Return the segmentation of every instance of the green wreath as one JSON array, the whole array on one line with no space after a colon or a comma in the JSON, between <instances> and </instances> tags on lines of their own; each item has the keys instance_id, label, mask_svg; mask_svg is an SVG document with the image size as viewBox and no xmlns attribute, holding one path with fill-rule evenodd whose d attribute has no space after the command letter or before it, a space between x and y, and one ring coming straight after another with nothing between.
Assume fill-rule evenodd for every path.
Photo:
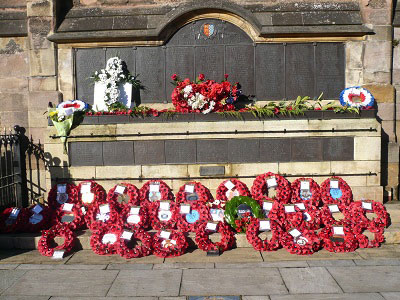
<instances>
[{"instance_id":1,"label":"green wreath","mask_svg":"<svg viewBox=\"0 0 400 300\"><path fill-rule=\"evenodd\" d=\"M224 211L226 221L230 225L235 229L237 229L237 226L235 222L238 218L237 209L239 205L243 204L247 204L251 209L253 216L257 218L263 218L263 216L260 205L259 206L258 202L250 197L244 196L235 196L230 200L226 203L225 208L225 213Z\"/></svg>"}]
</instances>

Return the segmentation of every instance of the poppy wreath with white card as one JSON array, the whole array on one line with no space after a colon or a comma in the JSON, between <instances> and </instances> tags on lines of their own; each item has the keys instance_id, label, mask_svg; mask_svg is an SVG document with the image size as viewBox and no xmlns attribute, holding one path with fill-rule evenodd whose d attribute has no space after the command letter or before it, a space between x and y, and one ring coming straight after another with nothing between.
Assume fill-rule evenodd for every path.
<instances>
[{"instance_id":1,"label":"poppy wreath with white card","mask_svg":"<svg viewBox=\"0 0 400 300\"><path fill-rule=\"evenodd\" d=\"M360 249L361 248L374 248L378 247L385 241L384 232L384 227L379 227L372 225L365 226L365 225L360 224L353 226L353 231L358 241ZM367 235L365 235L365 231L369 231L374 234L374 239L370 240L369 239Z\"/></svg>"},{"instance_id":2,"label":"poppy wreath with white card","mask_svg":"<svg viewBox=\"0 0 400 300\"><path fill-rule=\"evenodd\" d=\"M23 208L9 207L11 208L8 208L4 209L0 215L0 232L3 233L12 233L19 232L23 231L28 221L28 217L29 215L27 210Z\"/></svg>"},{"instance_id":3,"label":"poppy wreath with white card","mask_svg":"<svg viewBox=\"0 0 400 300\"><path fill-rule=\"evenodd\" d=\"M153 254L159 257L163 258L180 256L184 254L186 249L188 248L188 243L184 234L185 233L175 230L167 231L163 230L159 230L153 237Z\"/></svg>"},{"instance_id":4,"label":"poppy wreath with white card","mask_svg":"<svg viewBox=\"0 0 400 300\"><path fill-rule=\"evenodd\" d=\"M321 241L317 234L312 230L304 229L306 228L300 229L294 228L287 231L283 231L281 234L281 245L288 251L292 254L305 255L310 255L317 251L321 248Z\"/></svg>"},{"instance_id":5,"label":"poppy wreath with white card","mask_svg":"<svg viewBox=\"0 0 400 300\"><path fill-rule=\"evenodd\" d=\"M140 205L140 191L135 185L127 183L122 183L116 185L109 190L107 197L107 202L113 204L121 210L127 207Z\"/></svg>"},{"instance_id":6,"label":"poppy wreath with white card","mask_svg":"<svg viewBox=\"0 0 400 300\"><path fill-rule=\"evenodd\" d=\"M147 256L152 253L152 248L153 240L152 236L141 228L136 228L131 231L124 230L121 234L118 242L118 246L117 251L120 256L127 259L136 258ZM133 240L140 241L141 245L137 244L132 248L129 247L129 243Z\"/></svg>"},{"instance_id":7,"label":"poppy wreath with white card","mask_svg":"<svg viewBox=\"0 0 400 300\"><path fill-rule=\"evenodd\" d=\"M117 254L120 236L123 231L123 227L119 224L104 224L104 225L97 227L92 233L90 240L90 245L93 252L99 255L110 255Z\"/></svg>"},{"instance_id":8,"label":"poppy wreath with white card","mask_svg":"<svg viewBox=\"0 0 400 300\"><path fill-rule=\"evenodd\" d=\"M273 172L270 172L257 176L253 183L251 190L252 197L260 203L261 206L263 200L272 201L276 200L282 203L289 203L291 199L291 195L292 193L290 184L287 179L280 175L272 173ZM269 192L271 188L274 188L277 194L273 197L271 197L271 193Z\"/></svg>"},{"instance_id":9,"label":"poppy wreath with white card","mask_svg":"<svg viewBox=\"0 0 400 300\"><path fill-rule=\"evenodd\" d=\"M117 208L111 203L99 203L95 202L88 210L85 215L85 219L86 223L91 230L95 230L96 228L104 226L104 225L116 223L121 221L120 215Z\"/></svg>"},{"instance_id":10,"label":"poppy wreath with white card","mask_svg":"<svg viewBox=\"0 0 400 300\"><path fill-rule=\"evenodd\" d=\"M39 204L35 204L27 208L26 208L28 216L27 222L24 227L23 230L25 232L38 232L45 229L48 229L51 224L51 223L53 216L53 210L52 210L47 206Z\"/></svg>"},{"instance_id":11,"label":"poppy wreath with white card","mask_svg":"<svg viewBox=\"0 0 400 300\"><path fill-rule=\"evenodd\" d=\"M179 204L182 203L189 203L198 202L207 203L211 202L211 204L214 200L210 190L199 182L190 182L180 187L180 188L175 197L175 202Z\"/></svg>"},{"instance_id":12,"label":"poppy wreath with white card","mask_svg":"<svg viewBox=\"0 0 400 300\"><path fill-rule=\"evenodd\" d=\"M73 184L69 183L60 183L55 185L50 189L50 190L48 194L48 205L51 209L56 210L60 208L64 203L79 203L78 195L78 191L77 187Z\"/></svg>"},{"instance_id":13,"label":"poppy wreath with white card","mask_svg":"<svg viewBox=\"0 0 400 300\"><path fill-rule=\"evenodd\" d=\"M78 195L79 201L86 209L87 210L96 203L101 204L106 203L106 193L105 189L101 185L94 181L85 181L80 183L77 187L78 191Z\"/></svg>"},{"instance_id":14,"label":"poppy wreath with white card","mask_svg":"<svg viewBox=\"0 0 400 300\"><path fill-rule=\"evenodd\" d=\"M285 219L284 217L283 226L286 230L287 229L295 227L298 228L306 228L310 230L318 230L321 226L321 221L320 212L318 208L310 204L304 203L296 203L294 204L288 204L284 205Z\"/></svg>"},{"instance_id":15,"label":"poppy wreath with white card","mask_svg":"<svg viewBox=\"0 0 400 300\"><path fill-rule=\"evenodd\" d=\"M353 200L353 196L352 191L349 185L343 179L339 177L334 176L327 179L322 183L320 187L321 193L321 199L324 204L340 203L350 205Z\"/></svg>"},{"instance_id":16,"label":"poppy wreath with white card","mask_svg":"<svg viewBox=\"0 0 400 300\"><path fill-rule=\"evenodd\" d=\"M201 202L196 202L192 203L182 203L176 206L177 213L176 214L176 223L178 229L184 232L195 232L197 227L199 223L206 221L211 220L210 211L206 203Z\"/></svg>"},{"instance_id":17,"label":"poppy wreath with white card","mask_svg":"<svg viewBox=\"0 0 400 300\"><path fill-rule=\"evenodd\" d=\"M158 201L153 203L152 203L147 206L149 213L150 219L150 223L151 227L155 230L166 229L176 229L176 223L178 215L176 214L180 213L176 210L176 203L168 201Z\"/></svg>"},{"instance_id":18,"label":"poppy wreath with white card","mask_svg":"<svg viewBox=\"0 0 400 300\"><path fill-rule=\"evenodd\" d=\"M320 188L318 184L311 178L299 178L294 181L291 185L292 192L291 203L301 203L301 202L310 204L314 206L319 207L321 194L320 193Z\"/></svg>"},{"instance_id":19,"label":"poppy wreath with white card","mask_svg":"<svg viewBox=\"0 0 400 300\"><path fill-rule=\"evenodd\" d=\"M283 226L285 221L285 217L284 204L276 200L272 202L270 201L263 201L262 206L262 210L265 217L272 220L276 222L280 225Z\"/></svg>"},{"instance_id":20,"label":"poppy wreath with white card","mask_svg":"<svg viewBox=\"0 0 400 300\"><path fill-rule=\"evenodd\" d=\"M321 222L326 226L339 225L348 224L352 224L353 222L350 207L343 204L329 204L322 206L320 210ZM343 218L339 220L335 218L335 214L339 214L340 212L343 216Z\"/></svg>"},{"instance_id":21,"label":"poppy wreath with white card","mask_svg":"<svg viewBox=\"0 0 400 300\"><path fill-rule=\"evenodd\" d=\"M319 232L319 236L321 239L323 244L323 248L331 252L352 252L356 250L358 246L358 241L354 234L351 226L345 224L342 226L327 226Z\"/></svg>"},{"instance_id":22,"label":"poppy wreath with white card","mask_svg":"<svg viewBox=\"0 0 400 300\"><path fill-rule=\"evenodd\" d=\"M219 250L221 253L228 250L232 248L235 242L235 238L234 233L230 226L224 222L212 223L214 222L205 222L198 225L196 232L195 241L199 249L204 251ZM217 232L221 234L221 238L219 242L213 243L210 239L209 235Z\"/></svg>"},{"instance_id":23,"label":"poppy wreath with white card","mask_svg":"<svg viewBox=\"0 0 400 300\"><path fill-rule=\"evenodd\" d=\"M82 207L79 203L64 203L60 208L56 210L53 220L53 225L58 224L63 224L73 231L81 229L85 226L85 219L83 214Z\"/></svg>"},{"instance_id":24,"label":"poppy wreath with white card","mask_svg":"<svg viewBox=\"0 0 400 300\"><path fill-rule=\"evenodd\" d=\"M127 206L121 211L120 216L125 227L129 227L131 229L142 228L147 229L149 226L149 214L147 206Z\"/></svg>"},{"instance_id":25,"label":"poppy wreath with white card","mask_svg":"<svg viewBox=\"0 0 400 300\"><path fill-rule=\"evenodd\" d=\"M357 201L352 203L350 207L353 222L356 224L359 224L364 227L381 227L383 228L388 226L390 222L390 216L387 212L385 206L381 203L375 201L369 200L363 200ZM377 216L370 220L367 216L367 213L373 213Z\"/></svg>"},{"instance_id":26,"label":"poppy wreath with white card","mask_svg":"<svg viewBox=\"0 0 400 300\"><path fill-rule=\"evenodd\" d=\"M252 245L255 250L260 251L274 251L280 248L280 235L282 231L280 225L276 222L272 220L252 218L252 219L246 230L246 237L248 242ZM261 239L259 236L260 232L264 231L271 231L272 235L271 239Z\"/></svg>"},{"instance_id":27,"label":"poppy wreath with white card","mask_svg":"<svg viewBox=\"0 0 400 300\"><path fill-rule=\"evenodd\" d=\"M69 253L73 249L76 240L76 236L73 231L66 226L62 224L58 224L53 226L47 230L43 230L40 238L38 244L38 250L41 255L51 257L53 256L55 251L63 251L64 255ZM56 237L64 238L64 243L55 247L50 246L55 243L54 241Z\"/></svg>"},{"instance_id":28,"label":"poppy wreath with white card","mask_svg":"<svg viewBox=\"0 0 400 300\"><path fill-rule=\"evenodd\" d=\"M221 183L218 187L216 193L216 198L213 203L211 203L212 208L224 208L227 201L231 199L236 196L244 196L251 197L251 194L246 184L239 180L235 179L229 179L231 180L226 180Z\"/></svg>"},{"instance_id":29,"label":"poppy wreath with white card","mask_svg":"<svg viewBox=\"0 0 400 300\"><path fill-rule=\"evenodd\" d=\"M150 180L144 184L140 190L140 204L143 205L148 205L155 202L163 200L166 201L174 201L174 196L171 189L164 181L160 180Z\"/></svg>"}]
</instances>

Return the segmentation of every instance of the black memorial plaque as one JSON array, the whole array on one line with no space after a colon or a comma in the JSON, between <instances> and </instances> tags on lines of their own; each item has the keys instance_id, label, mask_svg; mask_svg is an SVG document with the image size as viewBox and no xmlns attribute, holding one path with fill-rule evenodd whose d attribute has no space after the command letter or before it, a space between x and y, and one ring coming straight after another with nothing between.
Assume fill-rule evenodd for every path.
<instances>
[{"instance_id":1,"label":"black memorial plaque","mask_svg":"<svg viewBox=\"0 0 400 300\"><path fill-rule=\"evenodd\" d=\"M324 93L324 99L336 99L345 86L344 77L345 79L345 67L344 48L344 44L340 43L318 43L316 46L316 50L315 54L316 58L316 90L317 94Z\"/></svg>"},{"instance_id":2,"label":"black memorial plaque","mask_svg":"<svg viewBox=\"0 0 400 300\"><path fill-rule=\"evenodd\" d=\"M255 79L256 85L256 91L255 93L258 99L282 100L285 96L284 67L284 48L283 44L260 44L256 46L256 60L255 65L256 75Z\"/></svg>"},{"instance_id":3,"label":"black memorial plaque","mask_svg":"<svg viewBox=\"0 0 400 300\"><path fill-rule=\"evenodd\" d=\"M162 140L155 140L153 141L135 141L134 144L135 163L138 165L153 164L165 164L164 141Z\"/></svg>"},{"instance_id":4,"label":"black memorial plaque","mask_svg":"<svg viewBox=\"0 0 400 300\"><path fill-rule=\"evenodd\" d=\"M242 163L247 162L251 163L252 162L258 162L260 158L259 145L259 139L228 139L228 147L227 151L229 162L237 163L241 162Z\"/></svg>"},{"instance_id":5,"label":"black memorial plaque","mask_svg":"<svg viewBox=\"0 0 400 300\"><path fill-rule=\"evenodd\" d=\"M289 138L276 138L274 139L260 139L260 162L275 162L277 161L282 162L290 161L291 157L291 144Z\"/></svg>"},{"instance_id":6,"label":"black memorial plaque","mask_svg":"<svg viewBox=\"0 0 400 300\"><path fill-rule=\"evenodd\" d=\"M224 46L199 46L195 48L195 72L196 76L201 73L205 75L206 79L216 80L217 81L221 81L224 77Z\"/></svg>"},{"instance_id":7,"label":"black memorial plaque","mask_svg":"<svg viewBox=\"0 0 400 300\"><path fill-rule=\"evenodd\" d=\"M103 142L103 162L105 166L134 165L134 160L133 141L111 141L109 142Z\"/></svg>"},{"instance_id":8,"label":"black memorial plaque","mask_svg":"<svg viewBox=\"0 0 400 300\"><path fill-rule=\"evenodd\" d=\"M75 66L76 70L76 98L93 105L94 99L94 82L92 78L90 78L95 72L105 68L105 51L101 48L97 48L95 49L76 49L75 56L76 54L76 62Z\"/></svg>"},{"instance_id":9,"label":"black memorial plaque","mask_svg":"<svg viewBox=\"0 0 400 300\"><path fill-rule=\"evenodd\" d=\"M354 137L335 137L333 138L324 138L323 143L323 161L349 161L354 160Z\"/></svg>"},{"instance_id":10,"label":"black memorial plaque","mask_svg":"<svg viewBox=\"0 0 400 300\"><path fill-rule=\"evenodd\" d=\"M74 142L69 144L69 160L71 165L76 166L99 166L103 165L103 153L102 142Z\"/></svg>"},{"instance_id":11,"label":"black memorial plaque","mask_svg":"<svg viewBox=\"0 0 400 300\"><path fill-rule=\"evenodd\" d=\"M285 58L286 62L285 66L286 96L287 99L296 99L298 95L314 97L314 81L315 77L314 60L314 48L313 44L287 44L285 52L286 56Z\"/></svg>"},{"instance_id":12,"label":"black memorial plaque","mask_svg":"<svg viewBox=\"0 0 400 300\"><path fill-rule=\"evenodd\" d=\"M303 162L318 161L322 161L323 155L322 151L323 147L323 139L319 138L291 138L291 161L299 161Z\"/></svg>"},{"instance_id":13,"label":"black memorial plaque","mask_svg":"<svg viewBox=\"0 0 400 300\"><path fill-rule=\"evenodd\" d=\"M197 163L218 163L227 162L228 158L226 154L226 150L228 146L228 140L224 139L215 139L211 140L197 140Z\"/></svg>"},{"instance_id":14,"label":"black memorial plaque","mask_svg":"<svg viewBox=\"0 0 400 300\"><path fill-rule=\"evenodd\" d=\"M196 163L196 140L165 140L165 155L166 163L176 163L180 164L185 163Z\"/></svg>"},{"instance_id":15,"label":"black memorial plaque","mask_svg":"<svg viewBox=\"0 0 400 300\"><path fill-rule=\"evenodd\" d=\"M170 100L170 95L166 96L165 89L166 78L165 77L165 49L158 47L138 47L136 51L136 73L141 75L139 78L145 87L145 89L141 91L141 103L163 102L166 98Z\"/></svg>"}]
</instances>

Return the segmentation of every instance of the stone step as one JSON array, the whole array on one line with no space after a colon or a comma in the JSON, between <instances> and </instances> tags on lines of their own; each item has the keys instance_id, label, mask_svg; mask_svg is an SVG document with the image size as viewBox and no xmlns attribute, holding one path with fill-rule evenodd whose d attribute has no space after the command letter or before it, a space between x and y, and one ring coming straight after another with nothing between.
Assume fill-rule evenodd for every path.
<instances>
[{"instance_id":1,"label":"stone step","mask_svg":"<svg viewBox=\"0 0 400 300\"><path fill-rule=\"evenodd\" d=\"M399 223L400 223L400 203L396 201L397 202L393 202L385 204L386 209L387 211L390 215L392 224Z\"/></svg>"}]
</instances>

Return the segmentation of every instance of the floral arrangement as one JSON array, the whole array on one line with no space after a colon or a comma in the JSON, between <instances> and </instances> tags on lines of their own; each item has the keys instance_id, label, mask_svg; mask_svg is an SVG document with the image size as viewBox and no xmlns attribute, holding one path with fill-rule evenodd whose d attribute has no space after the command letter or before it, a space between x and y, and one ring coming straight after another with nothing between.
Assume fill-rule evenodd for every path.
<instances>
[{"instance_id":1,"label":"floral arrangement","mask_svg":"<svg viewBox=\"0 0 400 300\"><path fill-rule=\"evenodd\" d=\"M123 183L121 184L116 184L113 188L109 190L107 197L107 202L112 204L122 210L126 207L135 206L140 205L140 194L139 190L135 185L127 183Z\"/></svg>"},{"instance_id":2,"label":"floral arrangement","mask_svg":"<svg viewBox=\"0 0 400 300\"><path fill-rule=\"evenodd\" d=\"M180 230L184 232L195 232L198 224L206 221L211 219L210 211L208 207L205 203L201 202L196 202L190 203L190 202L186 204L182 203L176 206L177 213L175 214L177 227ZM188 211L183 211L185 206L189 206Z\"/></svg>"},{"instance_id":3,"label":"floral arrangement","mask_svg":"<svg viewBox=\"0 0 400 300\"><path fill-rule=\"evenodd\" d=\"M35 204L37 205L33 205L26 209L29 218L23 229L24 232L38 232L44 229L48 229L51 223L51 222L53 215L53 211L47 206L46 206L39 204Z\"/></svg>"},{"instance_id":4,"label":"floral arrangement","mask_svg":"<svg viewBox=\"0 0 400 300\"><path fill-rule=\"evenodd\" d=\"M164 181L160 180L150 180L144 184L140 190L140 203L143 205L148 205L155 201L163 200L167 201L168 200L174 201L174 194L173 194L171 189ZM159 186L158 188L154 189L155 186Z\"/></svg>"},{"instance_id":5,"label":"floral arrangement","mask_svg":"<svg viewBox=\"0 0 400 300\"><path fill-rule=\"evenodd\" d=\"M320 188L318 184L311 178L299 178L291 183L292 195L291 202L294 203L302 203L300 202L307 203L313 205L317 207L319 206L321 197L320 196Z\"/></svg>"},{"instance_id":6,"label":"floral arrangement","mask_svg":"<svg viewBox=\"0 0 400 300\"><path fill-rule=\"evenodd\" d=\"M188 243L184 234L181 232L174 230L170 231L159 231L154 235L153 240L153 254L159 257L163 258L179 256L183 255L188 246ZM163 233L167 233L168 237L164 236Z\"/></svg>"},{"instance_id":7,"label":"floral arrangement","mask_svg":"<svg viewBox=\"0 0 400 300\"><path fill-rule=\"evenodd\" d=\"M85 209L85 213L86 215L86 211L96 204L101 204L106 203L106 194L105 189L101 185L94 181L88 180L90 181L84 181L80 183L77 187L78 193L78 201Z\"/></svg>"},{"instance_id":8,"label":"floral arrangement","mask_svg":"<svg viewBox=\"0 0 400 300\"><path fill-rule=\"evenodd\" d=\"M109 107L118 102L120 94L118 86L125 83L131 83L134 88L140 88L141 84L137 77L129 73L122 61L119 57L113 57L107 60L106 69L101 69L100 72L96 71L92 77L95 80L93 81L102 83L106 86L106 90L104 94L104 99L105 104Z\"/></svg>"},{"instance_id":9,"label":"floral arrangement","mask_svg":"<svg viewBox=\"0 0 400 300\"><path fill-rule=\"evenodd\" d=\"M56 210L55 213L55 217L53 220L53 225L62 224L63 224L67 227L72 230L77 230L82 229L85 225L85 219L83 215L82 207L80 203L64 203L61 209Z\"/></svg>"},{"instance_id":10,"label":"floral arrangement","mask_svg":"<svg viewBox=\"0 0 400 300\"><path fill-rule=\"evenodd\" d=\"M372 108L374 104L374 98L372 94L366 89L359 86L354 86L356 87L350 87L343 90L340 94L340 101L341 105L346 106L360 108Z\"/></svg>"},{"instance_id":11,"label":"floral arrangement","mask_svg":"<svg viewBox=\"0 0 400 300\"><path fill-rule=\"evenodd\" d=\"M200 74L197 78L195 82L190 81L190 79L180 80L178 76L175 74L171 76L174 86L176 86L171 95L172 102L177 112L182 112L186 113L191 112L200 112L204 114L207 114L211 112L216 112L234 110L234 104L241 93L238 82L233 85L227 81L229 75L225 74L225 79L220 83L210 80L205 80L204 74Z\"/></svg>"},{"instance_id":12,"label":"floral arrangement","mask_svg":"<svg viewBox=\"0 0 400 300\"><path fill-rule=\"evenodd\" d=\"M127 259L136 258L147 256L152 253L153 239L150 234L146 232L141 228L136 228L133 232L131 239L126 239L121 235L117 244L117 253L122 257ZM141 242L141 245L137 244L134 248L129 248L128 243L133 238Z\"/></svg>"},{"instance_id":13,"label":"floral arrangement","mask_svg":"<svg viewBox=\"0 0 400 300\"><path fill-rule=\"evenodd\" d=\"M221 183L218 187L216 193L216 198L214 202L210 203L212 206L212 208L224 208L227 201L231 199L235 196L242 196L251 197L250 191L249 190L246 184L239 180L235 179L229 179L231 180L226 180Z\"/></svg>"},{"instance_id":14,"label":"floral arrangement","mask_svg":"<svg viewBox=\"0 0 400 300\"><path fill-rule=\"evenodd\" d=\"M169 201L157 201L152 203L147 206L149 211L151 227L156 230L165 229L174 229L176 226L177 216L179 212L176 209L176 203ZM168 209L164 209L161 207L164 203L168 203Z\"/></svg>"},{"instance_id":15,"label":"floral arrangement","mask_svg":"<svg viewBox=\"0 0 400 300\"><path fill-rule=\"evenodd\" d=\"M263 220L252 218L250 223L247 227L246 234L247 241L251 244L256 251L274 251L280 248L280 235L282 230L278 223L272 220ZM259 234L261 230L261 222L266 222L268 225L266 231L271 231L272 235L271 239L264 239L264 240L259 237Z\"/></svg>"},{"instance_id":16,"label":"floral arrangement","mask_svg":"<svg viewBox=\"0 0 400 300\"><path fill-rule=\"evenodd\" d=\"M292 254L305 255L310 255L319 250L321 246L321 241L317 234L314 231L303 228L304 229L298 229L294 228L288 231L282 231L281 236L281 245Z\"/></svg>"},{"instance_id":17,"label":"floral arrangement","mask_svg":"<svg viewBox=\"0 0 400 300\"><path fill-rule=\"evenodd\" d=\"M351 217L354 222L362 226L367 227L383 227L383 228L388 226L390 222L390 217L386 210L385 206L381 203L375 201L367 200L361 200L363 201L358 201L351 203L350 210ZM366 213L373 213L377 216L371 220L367 219Z\"/></svg>"},{"instance_id":18,"label":"floral arrangement","mask_svg":"<svg viewBox=\"0 0 400 300\"><path fill-rule=\"evenodd\" d=\"M329 205L325 205L321 208L320 212L321 218L321 222L326 226L349 224L350 224L354 221L353 220L351 212L351 207L344 204L333 204ZM339 213L343 214L344 218L340 220L335 219L334 215L336 214L334 213Z\"/></svg>"},{"instance_id":19,"label":"floral arrangement","mask_svg":"<svg viewBox=\"0 0 400 300\"><path fill-rule=\"evenodd\" d=\"M256 200L261 204L264 200L271 201L277 200L282 203L289 203L291 198L292 193L290 184L287 179L282 176L278 174L275 174L271 172L267 172L267 173L257 176L253 183L251 190L252 197ZM276 191L276 197L270 197L268 194L269 188L274 188Z\"/></svg>"},{"instance_id":20,"label":"floral arrangement","mask_svg":"<svg viewBox=\"0 0 400 300\"><path fill-rule=\"evenodd\" d=\"M284 206L285 216L282 222L282 227L285 229L294 228L292 227L301 228L305 228L311 230L318 230L321 226L321 219L320 212L317 207L316 207L311 204L303 203L298 203L293 205Z\"/></svg>"},{"instance_id":21,"label":"floral arrangement","mask_svg":"<svg viewBox=\"0 0 400 300\"><path fill-rule=\"evenodd\" d=\"M245 232L248 224L250 223L250 217L253 216L256 218L261 218L263 217L261 209L257 201L249 197L243 196L234 196L231 200L227 201L225 208L225 218L228 224L230 225L239 232ZM251 213L245 213L241 217L238 211L240 205L245 205L251 209ZM243 219L245 220L238 220Z\"/></svg>"},{"instance_id":22,"label":"floral arrangement","mask_svg":"<svg viewBox=\"0 0 400 300\"><path fill-rule=\"evenodd\" d=\"M127 227L133 230L135 230L139 228L145 229L149 227L149 215L148 210L146 206L134 207L129 206L125 206L120 213L120 216L121 220L125 227Z\"/></svg>"},{"instance_id":23,"label":"floral arrangement","mask_svg":"<svg viewBox=\"0 0 400 300\"><path fill-rule=\"evenodd\" d=\"M43 230L41 237L38 243L38 250L41 255L52 257L55 251L64 251L64 255L65 254L69 253L73 248L75 244L76 239L76 235L66 225L59 224L52 227L48 230ZM57 236L63 238L64 238L64 243L52 248L51 246L54 242L54 240Z\"/></svg>"},{"instance_id":24,"label":"floral arrangement","mask_svg":"<svg viewBox=\"0 0 400 300\"><path fill-rule=\"evenodd\" d=\"M209 189L199 182L198 182L192 181L194 182L189 182L182 186L181 186L179 190L175 196L175 200L177 204L184 203L188 203L199 202L206 203L213 202L214 200L212 195ZM194 194L195 193L198 199L196 200L188 200L188 196L190 196L190 194ZM193 189L193 193L191 193L191 189Z\"/></svg>"},{"instance_id":25,"label":"floral arrangement","mask_svg":"<svg viewBox=\"0 0 400 300\"><path fill-rule=\"evenodd\" d=\"M378 247L385 241L384 234L384 228L382 227L366 226L358 225L353 228L353 230L359 244L360 249L361 248L374 248ZM367 230L374 234L374 238L373 240L369 240L367 236L363 233Z\"/></svg>"},{"instance_id":26,"label":"floral arrangement","mask_svg":"<svg viewBox=\"0 0 400 300\"><path fill-rule=\"evenodd\" d=\"M14 207L4 209L0 215L0 232L3 233L12 233L22 231L26 224L28 220L28 215L27 210Z\"/></svg>"},{"instance_id":27,"label":"floral arrangement","mask_svg":"<svg viewBox=\"0 0 400 300\"><path fill-rule=\"evenodd\" d=\"M94 252L99 255L108 255L117 254L118 250L120 236L124 230L120 224L107 224L109 225L104 225L97 228L93 231L90 240L90 245L93 251Z\"/></svg>"},{"instance_id":28,"label":"floral arrangement","mask_svg":"<svg viewBox=\"0 0 400 300\"><path fill-rule=\"evenodd\" d=\"M199 225L196 231L195 241L200 250L206 251L217 250L221 253L230 249L233 247L235 240L234 233L228 224L224 222L217 222L215 230L210 230L209 227L208 222L204 222ZM209 235L215 232L219 232L221 234L221 238L220 242L216 242L214 243L210 240Z\"/></svg>"},{"instance_id":29,"label":"floral arrangement","mask_svg":"<svg viewBox=\"0 0 400 300\"><path fill-rule=\"evenodd\" d=\"M332 177L327 179L322 183L320 187L321 195L321 199L324 204L341 203L349 205L353 200L352 190L345 180L341 178L336 176L332 176Z\"/></svg>"},{"instance_id":30,"label":"floral arrangement","mask_svg":"<svg viewBox=\"0 0 400 300\"><path fill-rule=\"evenodd\" d=\"M105 225L114 224L118 222L120 218L120 215L118 209L114 204L110 203L103 203L95 202L88 210L85 216L86 224L92 231L97 229L100 227L104 227Z\"/></svg>"},{"instance_id":31,"label":"floral arrangement","mask_svg":"<svg viewBox=\"0 0 400 300\"><path fill-rule=\"evenodd\" d=\"M331 252L352 252L356 250L358 246L358 241L353 232L353 228L348 225L343 225L343 234L336 236L335 240L335 232L333 226L328 226L321 230L319 235L323 243L323 248Z\"/></svg>"}]
</instances>

